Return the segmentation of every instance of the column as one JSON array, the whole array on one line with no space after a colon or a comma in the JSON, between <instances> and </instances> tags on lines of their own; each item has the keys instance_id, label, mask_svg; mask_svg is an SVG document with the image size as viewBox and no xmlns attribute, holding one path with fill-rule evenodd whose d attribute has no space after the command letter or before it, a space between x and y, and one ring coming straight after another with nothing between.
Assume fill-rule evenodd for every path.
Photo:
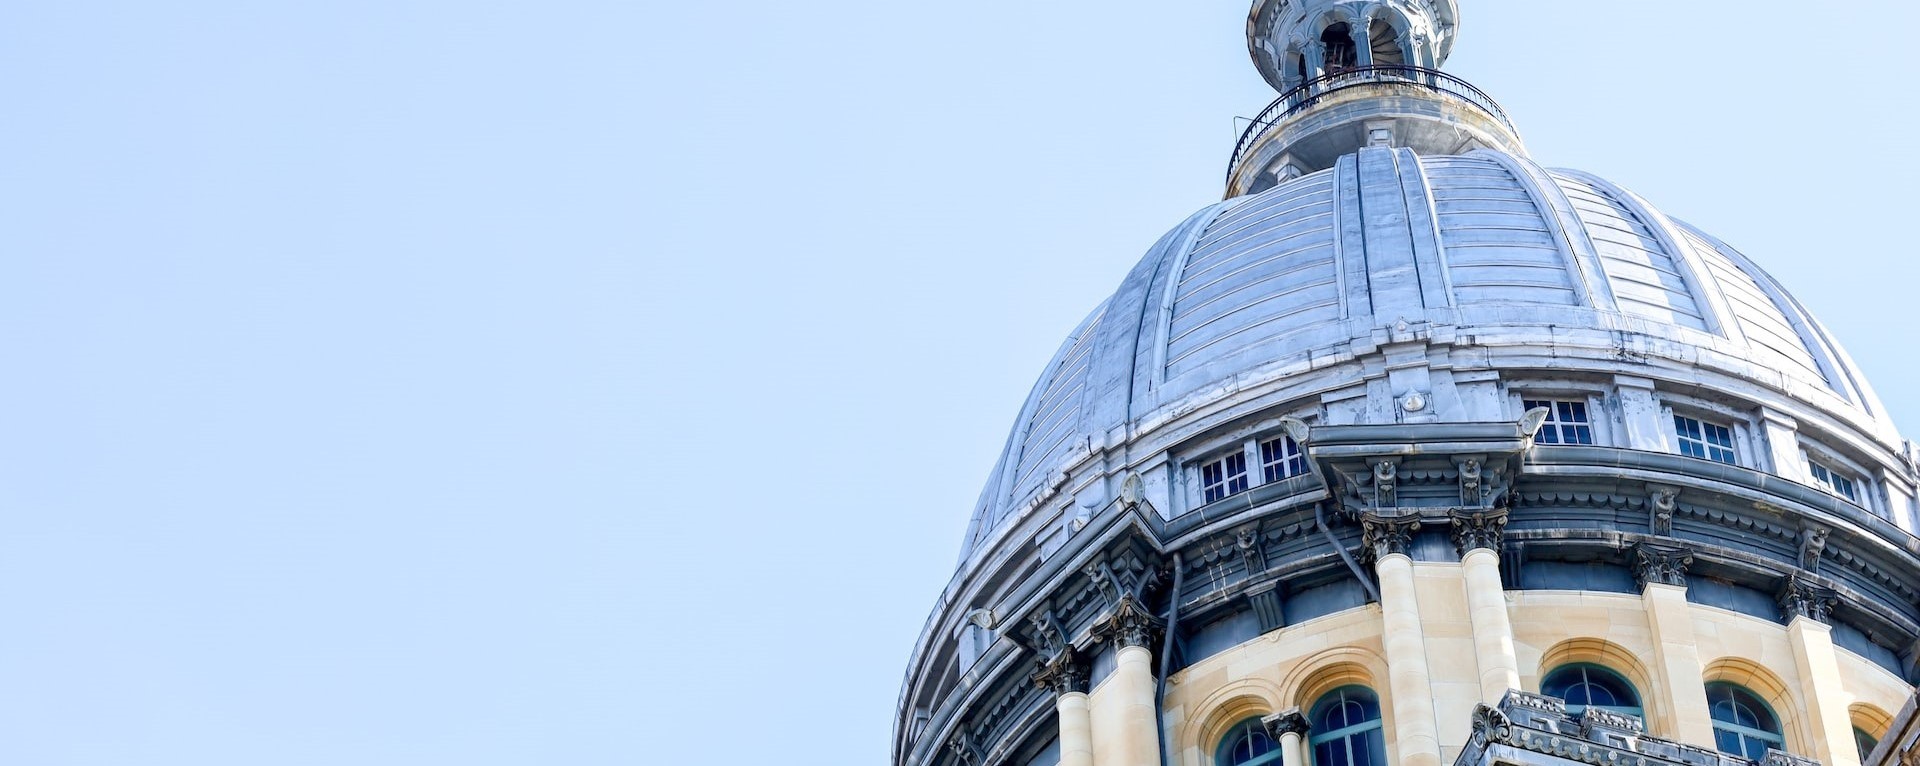
<instances>
[{"instance_id":1,"label":"column","mask_svg":"<svg viewBox=\"0 0 1920 766\"><path fill-rule=\"evenodd\" d=\"M1519 669L1512 628L1499 569L1499 550L1507 518L1506 510L1475 513L1459 513L1454 515L1454 539L1461 552L1481 688L1481 702L1495 706L1509 689L1520 690Z\"/></svg>"},{"instance_id":2,"label":"column","mask_svg":"<svg viewBox=\"0 0 1920 766\"><path fill-rule=\"evenodd\" d=\"M1349 35L1356 48L1356 64L1362 67L1371 66L1373 62L1370 40L1370 21L1363 17L1349 23Z\"/></svg>"},{"instance_id":3,"label":"column","mask_svg":"<svg viewBox=\"0 0 1920 766\"><path fill-rule=\"evenodd\" d=\"M1692 560L1691 553L1682 548L1641 545L1635 548L1636 579L1641 582L1643 602L1648 618L1656 654L1650 664L1672 705L1671 719L1666 722L1672 738L1684 743L1712 749L1716 745L1704 687L1704 668L1699 656L1690 607L1686 599L1686 569Z\"/></svg>"},{"instance_id":4,"label":"column","mask_svg":"<svg viewBox=\"0 0 1920 766\"><path fill-rule=\"evenodd\" d=\"M1791 574L1779 597L1784 615L1790 618L1788 633L1802 685L1807 693L1805 704L1814 738L1810 755L1828 766L1860 766L1860 756L1853 745L1851 717L1847 709L1851 699L1844 690L1830 628L1826 622L1835 596L1831 590L1813 583L1806 575Z\"/></svg>"},{"instance_id":5,"label":"column","mask_svg":"<svg viewBox=\"0 0 1920 766\"><path fill-rule=\"evenodd\" d=\"M1112 611L1092 626L1096 640L1111 641L1118 647L1114 671L1089 698L1093 749L1098 766L1159 766L1159 734L1155 712L1155 687L1150 646L1161 629L1161 622L1147 611L1133 595L1123 595Z\"/></svg>"},{"instance_id":6,"label":"column","mask_svg":"<svg viewBox=\"0 0 1920 766\"><path fill-rule=\"evenodd\" d=\"M1393 519L1368 514L1362 521L1365 545L1373 551L1379 581L1385 646L1389 668L1389 693L1401 766L1442 766L1430 673L1415 590L1412 558L1405 552L1420 524L1417 518Z\"/></svg>"},{"instance_id":7,"label":"column","mask_svg":"<svg viewBox=\"0 0 1920 766\"><path fill-rule=\"evenodd\" d=\"M1033 678L1036 685L1055 692L1061 757L1060 766L1093 766L1094 758L1091 711L1087 688L1087 668L1076 650L1069 646L1065 648L1053 659L1045 663Z\"/></svg>"},{"instance_id":8,"label":"column","mask_svg":"<svg viewBox=\"0 0 1920 766\"><path fill-rule=\"evenodd\" d=\"M1297 707L1265 718L1263 722L1269 733L1279 744L1281 755L1281 766L1308 766L1305 754L1303 739L1310 730L1310 724Z\"/></svg>"}]
</instances>

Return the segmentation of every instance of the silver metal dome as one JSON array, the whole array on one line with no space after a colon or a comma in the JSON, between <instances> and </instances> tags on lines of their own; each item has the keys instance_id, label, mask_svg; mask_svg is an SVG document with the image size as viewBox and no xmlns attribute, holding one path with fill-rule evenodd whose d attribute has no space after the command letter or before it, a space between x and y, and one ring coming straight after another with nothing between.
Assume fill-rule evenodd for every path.
<instances>
[{"instance_id":1,"label":"silver metal dome","mask_svg":"<svg viewBox=\"0 0 1920 766\"><path fill-rule=\"evenodd\" d=\"M963 564L990 548L998 532L1040 507L1071 502L1092 510L1109 500L1115 467L1222 422L1208 408L1242 405L1250 389L1286 385L1292 399L1355 384L1361 359L1404 332L1447 338L1454 348L1480 348L1489 367L1582 369L1739 391L1744 400L1829 422L1881 456L1900 452L1899 436L1864 379L1836 342L1777 282L1723 242L1660 213L1631 192L1579 171L1545 169L1526 159L1491 150L1424 158L1407 149L1367 148L1341 158L1335 167L1208 207L1169 232L1065 342L1030 394L973 515L962 552ZM1436 388L1430 416L1442 422L1499 419ZM1327 409L1327 423L1389 422L1400 415L1375 405Z\"/></svg>"}]
</instances>

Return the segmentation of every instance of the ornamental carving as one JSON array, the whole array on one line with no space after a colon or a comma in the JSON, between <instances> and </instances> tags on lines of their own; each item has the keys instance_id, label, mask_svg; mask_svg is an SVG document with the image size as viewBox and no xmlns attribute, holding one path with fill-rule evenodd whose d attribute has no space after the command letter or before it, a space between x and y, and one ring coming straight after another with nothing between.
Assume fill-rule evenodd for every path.
<instances>
[{"instance_id":1,"label":"ornamental carving","mask_svg":"<svg viewBox=\"0 0 1920 766\"><path fill-rule=\"evenodd\" d=\"M1398 471L1395 462L1391 460L1383 460L1372 464L1372 474L1375 496L1375 508L1389 508L1397 505L1396 493L1397 489Z\"/></svg>"},{"instance_id":2,"label":"ornamental carving","mask_svg":"<svg viewBox=\"0 0 1920 766\"><path fill-rule=\"evenodd\" d=\"M1031 632L1039 644L1038 650L1045 654L1058 653L1067 647L1065 635L1057 616L1051 608L1029 616L1028 620Z\"/></svg>"},{"instance_id":3,"label":"ornamental carving","mask_svg":"<svg viewBox=\"0 0 1920 766\"><path fill-rule=\"evenodd\" d=\"M1788 575L1777 597L1783 618L1790 621L1798 617L1804 617L1825 623L1830 622L1830 613L1838 595L1831 589L1816 583L1799 572Z\"/></svg>"},{"instance_id":4,"label":"ornamental carving","mask_svg":"<svg viewBox=\"0 0 1920 766\"><path fill-rule=\"evenodd\" d=\"M1491 743L1508 741L1512 735L1512 723L1509 717L1499 709L1483 704L1477 704L1472 717L1472 728L1473 736L1483 742Z\"/></svg>"},{"instance_id":5,"label":"ornamental carving","mask_svg":"<svg viewBox=\"0 0 1920 766\"><path fill-rule=\"evenodd\" d=\"M1038 661L1039 667L1031 678L1036 687L1060 695L1071 693L1084 693L1088 692L1089 669L1077 652L1069 646L1051 659Z\"/></svg>"},{"instance_id":6,"label":"ornamental carving","mask_svg":"<svg viewBox=\"0 0 1920 766\"><path fill-rule=\"evenodd\" d=\"M965 766L982 766L986 761L977 735L963 726L956 731L948 743L949 750L954 753L958 761Z\"/></svg>"},{"instance_id":7,"label":"ornamental carving","mask_svg":"<svg viewBox=\"0 0 1920 766\"><path fill-rule=\"evenodd\" d=\"M1375 560L1394 554L1407 554L1414 535L1421 527L1421 522L1417 516L1398 518L1383 517L1376 514L1364 514L1362 518L1362 545Z\"/></svg>"},{"instance_id":8,"label":"ornamental carving","mask_svg":"<svg viewBox=\"0 0 1920 766\"><path fill-rule=\"evenodd\" d=\"M1607 710L1597 707L1587 707L1581 718L1581 729L1588 736L1593 738L1594 728L1603 728L1635 735L1644 733L1644 725L1640 718Z\"/></svg>"},{"instance_id":9,"label":"ornamental carving","mask_svg":"<svg viewBox=\"0 0 1920 766\"><path fill-rule=\"evenodd\" d=\"M1465 512L1456 511L1452 513L1452 538L1459 553L1464 556L1469 551L1483 548L1499 552L1504 535L1504 530L1508 520L1508 511L1504 510Z\"/></svg>"},{"instance_id":10,"label":"ornamental carving","mask_svg":"<svg viewBox=\"0 0 1920 766\"><path fill-rule=\"evenodd\" d=\"M1294 708L1262 718L1262 722L1268 733L1275 741L1279 741L1283 735L1292 734L1304 739L1310 732L1310 723L1298 708Z\"/></svg>"},{"instance_id":11,"label":"ornamental carving","mask_svg":"<svg viewBox=\"0 0 1920 766\"><path fill-rule=\"evenodd\" d=\"M1673 531L1673 519L1677 506L1678 488L1653 485L1648 501L1650 512L1650 525L1655 535L1671 536Z\"/></svg>"},{"instance_id":12,"label":"ornamental carving","mask_svg":"<svg viewBox=\"0 0 1920 766\"><path fill-rule=\"evenodd\" d=\"M1821 555L1824 550L1830 529L1812 524L1802 530L1800 545L1800 567L1810 572L1818 572L1819 568Z\"/></svg>"},{"instance_id":13,"label":"ornamental carving","mask_svg":"<svg viewBox=\"0 0 1920 766\"><path fill-rule=\"evenodd\" d=\"M1151 614L1139 600L1131 594L1125 594L1107 615L1096 621L1092 627L1092 635L1097 642L1111 640L1121 647L1139 647L1151 649L1155 639L1162 630L1163 621Z\"/></svg>"},{"instance_id":14,"label":"ornamental carving","mask_svg":"<svg viewBox=\"0 0 1920 766\"><path fill-rule=\"evenodd\" d=\"M1634 547L1633 566L1636 583L1642 590L1650 583L1687 587L1687 569L1694 560L1691 550L1679 547L1660 546L1643 543Z\"/></svg>"},{"instance_id":15,"label":"ornamental carving","mask_svg":"<svg viewBox=\"0 0 1920 766\"><path fill-rule=\"evenodd\" d=\"M1482 469L1480 459L1467 459L1460 462L1458 466L1461 491L1461 505L1471 507L1479 507L1483 505L1485 494L1482 488Z\"/></svg>"},{"instance_id":16,"label":"ornamental carving","mask_svg":"<svg viewBox=\"0 0 1920 766\"><path fill-rule=\"evenodd\" d=\"M1261 536L1258 525L1241 530L1236 537L1236 545L1249 575L1257 574L1264 571L1267 567L1264 554L1260 546Z\"/></svg>"}]
</instances>

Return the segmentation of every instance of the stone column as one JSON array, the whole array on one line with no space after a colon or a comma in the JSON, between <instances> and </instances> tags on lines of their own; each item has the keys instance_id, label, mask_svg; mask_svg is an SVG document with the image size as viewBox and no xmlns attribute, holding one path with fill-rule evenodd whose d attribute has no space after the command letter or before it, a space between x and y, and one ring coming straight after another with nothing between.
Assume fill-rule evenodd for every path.
<instances>
[{"instance_id":1,"label":"stone column","mask_svg":"<svg viewBox=\"0 0 1920 766\"><path fill-rule=\"evenodd\" d=\"M1640 582L1656 656L1649 663L1672 705L1671 718L1667 727L1673 738L1684 743L1712 749L1715 741L1704 685L1704 668L1699 655L1690 606L1686 600L1686 569L1692 561L1692 553L1682 548L1641 544L1634 551L1636 579ZM1654 690L1647 697L1656 697L1660 691Z\"/></svg>"},{"instance_id":2,"label":"stone column","mask_svg":"<svg viewBox=\"0 0 1920 766\"><path fill-rule=\"evenodd\" d=\"M1066 647L1053 660L1045 662L1033 678L1036 685L1055 692L1060 746L1060 766L1094 766L1091 711L1087 688L1088 675L1086 666L1072 647Z\"/></svg>"},{"instance_id":3,"label":"stone column","mask_svg":"<svg viewBox=\"0 0 1920 766\"><path fill-rule=\"evenodd\" d=\"M1363 17L1349 24L1349 35L1355 46L1356 52L1356 65L1363 67L1373 65L1370 40L1370 21Z\"/></svg>"},{"instance_id":4,"label":"stone column","mask_svg":"<svg viewBox=\"0 0 1920 766\"><path fill-rule=\"evenodd\" d=\"M1305 53L1308 71L1303 73L1305 79L1310 80L1326 75L1326 57L1325 44L1319 41L1309 43Z\"/></svg>"},{"instance_id":5,"label":"stone column","mask_svg":"<svg viewBox=\"0 0 1920 766\"><path fill-rule=\"evenodd\" d=\"M1363 518L1364 543L1376 558L1375 568L1379 580L1385 646L1389 668L1389 698L1392 706L1400 766L1441 766L1441 755L1430 672L1416 594L1412 560L1406 551L1421 522L1416 518L1386 518L1370 514Z\"/></svg>"},{"instance_id":6,"label":"stone column","mask_svg":"<svg viewBox=\"0 0 1920 766\"><path fill-rule=\"evenodd\" d=\"M1268 717L1263 720L1268 732L1279 744L1281 755L1281 766L1309 766L1306 758L1303 739L1310 730L1310 724L1297 707Z\"/></svg>"},{"instance_id":7,"label":"stone column","mask_svg":"<svg viewBox=\"0 0 1920 766\"><path fill-rule=\"evenodd\" d=\"M1478 513L1459 513L1454 516L1454 539L1461 552L1481 688L1481 702L1495 706L1509 689L1520 690L1519 669L1512 628L1499 568L1499 550L1507 518L1506 510L1492 510Z\"/></svg>"},{"instance_id":8,"label":"stone column","mask_svg":"<svg viewBox=\"0 0 1920 766\"><path fill-rule=\"evenodd\" d=\"M1097 640L1110 640L1118 647L1115 669L1091 698L1090 716L1094 749L1099 766L1159 766L1159 734L1155 712L1155 690L1151 647L1161 628L1160 622L1133 595L1123 595L1112 611L1093 626L1093 633Z\"/></svg>"},{"instance_id":9,"label":"stone column","mask_svg":"<svg viewBox=\"0 0 1920 766\"><path fill-rule=\"evenodd\" d=\"M1808 693L1806 704L1813 739L1811 755L1827 766L1860 766L1860 755L1853 746L1851 717L1848 708L1851 698L1843 687L1830 625L1826 624L1835 597L1833 591L1814 583L1804 574L1797 573L1789 577L1779 597L1783 615L1791 620L1788 632L1802 686Z\"/></svg>"}]
</instances>

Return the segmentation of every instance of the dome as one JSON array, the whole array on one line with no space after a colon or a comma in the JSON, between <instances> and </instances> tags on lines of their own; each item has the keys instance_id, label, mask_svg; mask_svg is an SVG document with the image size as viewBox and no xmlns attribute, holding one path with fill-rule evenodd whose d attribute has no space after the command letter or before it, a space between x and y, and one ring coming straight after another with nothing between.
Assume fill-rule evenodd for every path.
<instances>
[{"instance_id":1,"label":"dome","mask_svg":"<svg viewBox=\"0 0 1920 766\"><path fill-rule=\"evenodd\" d=\"M1346 154L1331 168L1204 208L1164 236L1065 342L1030 394L975 509L962 552L963 565L1015 519L1071 494L1089 512L1107 499L1104 489L1080 492L1068 484L1083 466L1158 433L1157 450L1191 432L1189 415L1242 402L1248 389L1285 384L1295 399L1352 385L1359 359L1405 335L1445 340L1454 366L1549 368L1619 372L1622 364L1651 379L1710 387L1749 386L1789 402L1883 450L1899 450L1899 437L1860 373L1823 327L1773 279L1740 253L1703 231L1666 216L1629 191L1585 172L1546 169L1525 158L1487 148L1453 156L1419 156L1410 149L1381 147ZM1443 422L1493 419L1435 386L1430 416ZM1365 423L1396 415L1361 406L1326 408L1327 423Z\"/></svg>"}]
</instances>

